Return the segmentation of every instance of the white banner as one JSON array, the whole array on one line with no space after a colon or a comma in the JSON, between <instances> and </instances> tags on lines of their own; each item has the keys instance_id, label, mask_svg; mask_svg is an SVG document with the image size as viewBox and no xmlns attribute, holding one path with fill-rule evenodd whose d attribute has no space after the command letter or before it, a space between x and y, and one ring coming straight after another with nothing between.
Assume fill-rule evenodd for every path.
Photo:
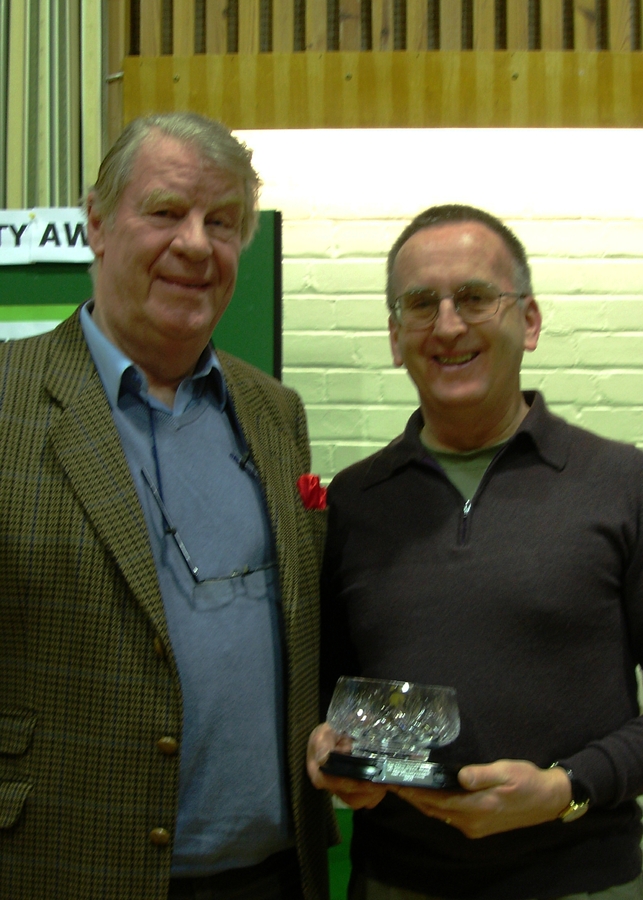
<instances>
[{"instance_id":1,"label":"white banner","mask_svg":"<svg viewBox=\"0 0 643 900\"><path fill-rule=\"evenodd\" d=\"M87 242L86 217L84 211L79 208L37 208L29 210L0 210L0 265L12 265L41 262L68 263L91 263L93 256Z\"/></svg>"}]
</instances>

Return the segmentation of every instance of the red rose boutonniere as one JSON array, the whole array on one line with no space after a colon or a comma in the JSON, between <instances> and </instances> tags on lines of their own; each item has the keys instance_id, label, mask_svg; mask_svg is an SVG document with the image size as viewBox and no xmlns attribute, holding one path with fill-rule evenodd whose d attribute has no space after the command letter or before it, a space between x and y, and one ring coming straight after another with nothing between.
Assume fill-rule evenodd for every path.
<instances>
[{"instance_id":1,"label":"red rose boutonniere","mask_svg":"<svg viewBox=\"0 0 643 900\"><path fill-rule=\"evenodd\" d=\"M325 487L321 486L319 476L311 474L302 474L297 481L297 486L305 508L308 510L314 509L321 510L325 509L327 504L326 500L327 490Z\"/></svg>"}]
</instances>

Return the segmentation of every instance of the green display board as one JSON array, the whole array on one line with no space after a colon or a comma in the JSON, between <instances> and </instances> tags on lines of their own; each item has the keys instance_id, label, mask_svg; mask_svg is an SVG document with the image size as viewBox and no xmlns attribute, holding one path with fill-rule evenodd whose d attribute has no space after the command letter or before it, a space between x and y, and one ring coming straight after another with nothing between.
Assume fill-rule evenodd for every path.
<instances>
[{"instance_id":1,"label":"green display board","mask_svg":"<svg viewBox=\"0 0 643 900\"><path fill-rule=\"evenodd\" d=\"M274 211L262 211L260 215L259 227L251 246L242 253L234 297L216 329L215 345L248 361L277 378L281 377L282 352L281 283L281 213ZM0 266L0 339L10 339L46 331L72 314L75 308L92 295L91 281L86 264L60 263L35 263L37 264Z\"/></svg>"}]
</instances>

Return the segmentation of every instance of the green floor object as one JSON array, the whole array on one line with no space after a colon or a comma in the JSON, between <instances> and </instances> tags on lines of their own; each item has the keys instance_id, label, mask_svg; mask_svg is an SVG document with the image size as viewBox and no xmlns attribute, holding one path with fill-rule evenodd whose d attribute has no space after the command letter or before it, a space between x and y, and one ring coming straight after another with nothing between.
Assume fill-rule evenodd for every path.
<instances>
[{"instance_id":1,"label":"green floor object","mask_svg":"<svg viewBox=\"0 0 643 900\"><path fill-rule=\"evenodd\" d=\"M342 843L329 850L330 896L330 900L346 900L346 894L350 873L350 843L352 832L352 811L348 809L336 809L335 811L342 836Z\"/></svg>"}]
</instances>

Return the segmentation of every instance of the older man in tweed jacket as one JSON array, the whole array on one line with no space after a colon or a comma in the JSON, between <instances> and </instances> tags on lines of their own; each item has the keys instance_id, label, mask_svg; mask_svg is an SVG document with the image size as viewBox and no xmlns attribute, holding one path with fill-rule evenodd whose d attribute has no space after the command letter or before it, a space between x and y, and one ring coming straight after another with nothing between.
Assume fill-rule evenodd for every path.
<instances>
[{"instance_id":1,"label":"older man in tweed jacket","mask_svg":"<svg viewBox=\"0 0 643 900\"><path fill-rule=\"evenodd\" d=\"M330 815L303 775L306 738L317 717L317 582L324 513L304 507L296 484L310 464L304 413L298 396L247 364L211 348L210 337L233 292L240 250L253 233L258 183L247 149L218 124L186 113L139 119L128 127L106 159L88 201L89 236L94 254L95 299L50 334L8 344L0 349L0 877L2 900L149 900L244 897L254 900L323 900L327 895L326 856Z\"/></svg>"}]
</instances>

